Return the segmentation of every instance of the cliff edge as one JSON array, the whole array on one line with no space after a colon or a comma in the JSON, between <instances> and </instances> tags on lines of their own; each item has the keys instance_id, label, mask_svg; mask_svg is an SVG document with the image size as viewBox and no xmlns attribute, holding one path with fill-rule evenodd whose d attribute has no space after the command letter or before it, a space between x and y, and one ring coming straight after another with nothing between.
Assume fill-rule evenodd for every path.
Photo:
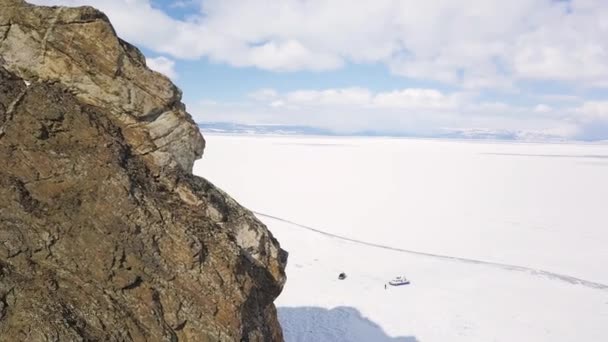
<instances>
[{"instance_id":1,"label":"cliff edge","mask_svg":"<svg viewBox=\"0 0 608 342\"><path fill-rule=\"evenodd\" d=\"M142 54L134 47L118 38L106 16L93 8L37 7L20 0L0 0L0 341L279 341L283 339L273 302L283 288L287 255L262 223L222 191L204 179L191 175L192 163L203 154L204 140L181 101L181 92L166 77L147 68Z\"/></svg>"}]
</instances>

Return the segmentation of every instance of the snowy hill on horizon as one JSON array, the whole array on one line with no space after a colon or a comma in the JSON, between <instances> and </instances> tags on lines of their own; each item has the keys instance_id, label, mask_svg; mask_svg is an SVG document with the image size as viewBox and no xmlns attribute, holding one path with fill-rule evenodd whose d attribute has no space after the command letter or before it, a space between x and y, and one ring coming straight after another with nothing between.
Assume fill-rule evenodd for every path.
<instances>
[{"instance_id":1,"label":"snowy hill on horizon","mask_svg":"<svg viewBox=\"0 0 608 342\"><path fill-rule=\"evenodd\" d=\"M234 134L257 135L281 135L304 136L350 137L386 137L409 138L424 138L470 140L498 140L513 141L536 142L567 142L563 137L542 132L509 130L505 129L500 130L479 128L460 129L454 128L445 128L433 134L423 134L417 133L381 131L374 130L338 132L329 129L310 126L296 125L270 124L244 124L225 122L207 122L197 124L204 134Z\"/></svg>"},{"instance_id":2,"label":"snowy hill on horizon","mask_svg":"<svg viewBox=\"0 0 608 342\"><path fill-rule=\"evenodd\" d=\"M608 146L603 144L519 144L504 142L366 138L221 135L207 135L206 156L195 165L195 174L203 176L230 193L264 222L289 253L286 287L276 302L286 341L336 341L341 342L364 341L397 342L490 341L506 342L521 341L559 342L608 341L608 224L605 207L607 195ZM384 288L388 281L399 274L410 278L411 285ZM337 278L344 271L346 279Z\"/></svg>"}]
</instances>

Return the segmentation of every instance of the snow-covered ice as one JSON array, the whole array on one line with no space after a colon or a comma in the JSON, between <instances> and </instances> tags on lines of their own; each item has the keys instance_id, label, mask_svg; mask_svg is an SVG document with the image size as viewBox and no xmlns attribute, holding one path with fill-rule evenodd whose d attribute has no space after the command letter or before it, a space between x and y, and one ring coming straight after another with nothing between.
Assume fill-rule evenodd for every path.
<instances>
[{"instance_id":1,"label":"snow-covered ice","mask_svg":"<svg viewBox=\"0 0 608 342\"><path fill-rule=\"evenodd\" d=\"M259 215L289 253L286 288L276 302L287 341L608 341L608 144L550 144L373 138L275 137L205 135L208 141L205 157L195 165L195 173L209 179ZM383 287L390 279L403 274L413 283L399 287ZM345 280L337 280L340 271L349 275Z\"/></svg>"}]
</instances>

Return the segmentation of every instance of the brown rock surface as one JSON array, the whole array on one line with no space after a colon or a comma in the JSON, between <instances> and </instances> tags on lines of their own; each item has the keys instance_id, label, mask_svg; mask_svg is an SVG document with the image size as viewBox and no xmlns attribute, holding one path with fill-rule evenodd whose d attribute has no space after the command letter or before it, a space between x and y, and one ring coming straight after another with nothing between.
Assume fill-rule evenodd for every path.
<instances>
[{"instance_id":1,"label":"brown rock surface","mask_svg":"<svg viewBox=\"0 0 608 342\"><path fill-rule=\"evenodd\" d=\"M180 91L163 76L147 69L139 51L116 37L105 15L91 8L48 8L31 6L19 0L0 0L0 341L277 341L283 339L273 303L284 285L286 254L265 227L248 211L210 183L189 173L193 161L202 153L203 140L180 100Z\"/></svg>"},{"instance_id":2,"label":"brown rock surface","mask_svg":"<svg viewBox=\"0 0 608 342\"><path fill-rule=\"evenodd\" d=\"M63 83L81 101L107 109L123 126L123 133L136 154L152 156L160 167L177 164L187 171L191 171L193 162L201 156L204 148L204 141L196 125L186 112L181 100L181 92L166 77L147 68L144 56L134 47L118 38L108 19L102 12L90 7L71 8L61 7L42 7L29 5L20 0L0 0L0 65L29 81L50 81Z\"/></svg>"}]
</instances>

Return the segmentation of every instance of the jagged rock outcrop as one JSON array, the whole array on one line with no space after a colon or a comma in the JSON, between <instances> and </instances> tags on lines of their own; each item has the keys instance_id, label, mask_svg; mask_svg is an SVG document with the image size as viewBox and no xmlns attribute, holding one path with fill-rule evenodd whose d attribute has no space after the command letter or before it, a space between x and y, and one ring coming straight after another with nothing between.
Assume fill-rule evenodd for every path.
<instances>
[{"instance_id":1,"label":"jagged rock outcrop","mask_svg":"<svg viewBox=\"0 0 608 342\"><path fill-rule=\"evenodd\" d=\"M118 39L106 17L96 9L35 7L18 0L0 0L0 341L277 341L283 339L272 302L284 287L286 254L263 224L231 198L204 179L193 176L190 171L193 161L201 155L204 141L180 100L180 91L165 77L147 69L139 50Z\"/></svg>"},{"instance_id":2,"label":"jagged rock outcrop","mask_svg":"<svg viewBox=\"0 0 608 342\"><path fill-rule=\"evenodd\" d=\"M195 123L190 118L181 102L181 92L166 77L147 68L144 56L134 47L118 38L108 19L102 12L90 7L73 8L59 7L50 8L26 5L22 0L1 0L0 5L0 62L6 68L28 81L50 81L62 83L76 96L84 102L107 109L122 124L124 137L132 144L135 154L154 156L157 165L164 166L175 163L190 172L194 161L202 155L204 142Z\"/></svg>"}]
</instances>

